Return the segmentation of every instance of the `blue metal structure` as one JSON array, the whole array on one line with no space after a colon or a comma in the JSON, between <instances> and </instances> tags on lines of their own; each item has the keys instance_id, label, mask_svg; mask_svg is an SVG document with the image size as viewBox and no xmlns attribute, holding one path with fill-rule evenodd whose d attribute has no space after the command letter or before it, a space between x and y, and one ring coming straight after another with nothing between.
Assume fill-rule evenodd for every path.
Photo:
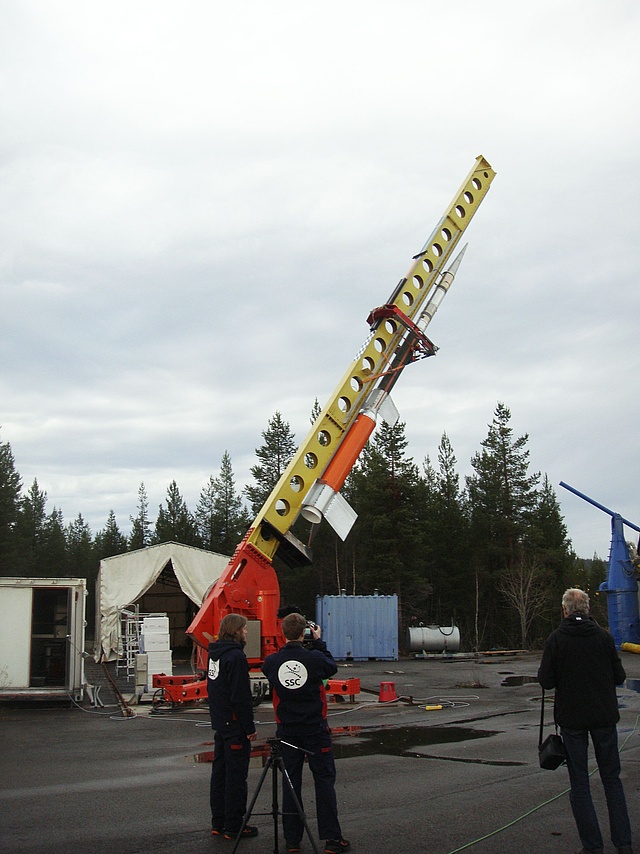
<instances>
[{"instance_id":1,"label":"blue metal structure","mask_svg":"<svg viewBox=\"0 0 640 854\"><path fill-rule=\"evenodd\" d=\"M638 586L635 568L631 560L624 535L623 524L639 533L640 528L569 485L561 481L559 485L611 516L611 539L607 578L600 586L599 590L607 594L607 607L610 631L618 648L625 642L640 643L640 620L638 598Z\"/></svg>"},{"instance_id":2,"label":"blue metal structure","mask_svg":"<svg viewBox=\"0 0 640 854\"><path fill-rule=\"evenodd\" d=\"M321 626L323 639L335 659L370 660L398 660L398 602L397 595L346 595L316 596L316 622Z\"/></svg>"}]
</instances>

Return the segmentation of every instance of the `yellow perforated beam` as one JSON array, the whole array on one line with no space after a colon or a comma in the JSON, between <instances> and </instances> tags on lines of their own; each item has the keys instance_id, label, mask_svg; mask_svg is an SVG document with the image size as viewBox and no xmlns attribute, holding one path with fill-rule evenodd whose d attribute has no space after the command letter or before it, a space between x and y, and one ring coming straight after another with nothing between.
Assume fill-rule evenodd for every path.
<instances>
[{"instance_id":1,"label":"yellow perforated beam","mask_svg":"<svg viewBox=\"0 0 640 854\"><path fill-rule=\"evenodd\" d=\"M306 495L315 480L320 478L336 452L345 434L357 416L366 397L382 375L407 334L405 326L391 319L380 324L368 338L348 369L255 520L249 542L268 559L272 558L279 545L278 535L268 530L269 526L282 536L287 534L297 517ZM480 155L447 210L387 302L395 305L413 321L417 321L439 276L447 270L447 265L458 242L489 189L495 173L485 158ZM260 527L264 519L270 524L264 528Z\"/></svg>"}]
</instances>

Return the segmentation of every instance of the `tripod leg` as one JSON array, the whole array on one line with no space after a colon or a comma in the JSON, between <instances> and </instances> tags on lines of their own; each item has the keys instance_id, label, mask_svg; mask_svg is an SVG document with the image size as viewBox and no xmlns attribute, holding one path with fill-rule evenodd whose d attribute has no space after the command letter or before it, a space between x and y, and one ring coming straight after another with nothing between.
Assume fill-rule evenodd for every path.
<instances>
[{"instance_id":1,"label":"tripod leg","mask_svg":"<svg viewBox=\"0 0 640 854\"><path fill-rule=\"evenodd\" d=\"M314 839L312 835L302 806L297 796L292 782L281 757L278 761L279 762L283 778L287 785L298 813L315 854L319 854L319 852Z\"/></svg>"},{"instance_id":2,"label":"tripod leg","mask_svg":"<svg viewBox=\"0 0 640 854\"><path fill-rule=\"evenodd\" d=\"M279 842L278 833L279 815L278 792L279 785L278 782L278 765L281 760L277 760L273 763L272 778L272 807L274 842L274 854L278 854L279 850Z\"/></svg>"},{"instance_id":3,"label":"tripod leg","mask_svg":"<svg viewBox=\"0 0 640 854\"><path fill-rule=\"evenodd\" d=\"M259 781L251 801L243 819L241 826L235 839L233 848L231 854L235 854L242 836L244 829L248 823L262 786L270 767L273 763L273 758L269 756L265 765Z\"/></svg>"}]
</instances>

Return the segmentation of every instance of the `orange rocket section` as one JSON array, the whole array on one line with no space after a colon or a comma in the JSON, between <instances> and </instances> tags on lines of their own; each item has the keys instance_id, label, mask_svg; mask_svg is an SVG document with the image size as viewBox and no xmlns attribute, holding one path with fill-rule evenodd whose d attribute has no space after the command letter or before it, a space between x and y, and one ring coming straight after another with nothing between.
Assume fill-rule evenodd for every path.
<instances>
[{"instance_id":1,"label":"orange rocket section","mask_svg":"<svg viewBox=\"0 0 640 854\"><path fill-rule=\"evenodd\" d=\"M376 421L364 413L360 413L342 441L333 459L327 467L321 480L323 484L330 486L335 492L339 492L347 477L376 426Z\"/></svg>"}]
</instances>

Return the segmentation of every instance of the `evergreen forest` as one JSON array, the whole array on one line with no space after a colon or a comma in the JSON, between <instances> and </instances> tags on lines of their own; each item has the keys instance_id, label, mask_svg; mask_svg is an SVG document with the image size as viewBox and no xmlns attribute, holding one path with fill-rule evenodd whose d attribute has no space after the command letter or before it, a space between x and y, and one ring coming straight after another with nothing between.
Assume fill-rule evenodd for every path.
<instances>
[{"instance_id":1,"label":"evergreen forest","mask_svg":"<svg viewBox=\"0 0 640 854\"><path fill-rule=\"evenodd\" d=\"M332 593L398 595L401 648L407 626L421 625L459 626L463 650L538 648L560 619L560 595L569 586L578 586L591 593L593 613L601 624L607 625L606 606L596 591L606 575L606 564L598 558L578 558L572 548L555 493L546 475L530 471L527 435L513 436L510 408L498 402L486 437L470 461L473 473L460 481L454 449L444 433L435 458L416 463L408 454L404 423L379 426L345 483L343 494L359 516L344 543L326 523L313 526L299 518L292 532L313 549L313 565L294 570L276 561L283 604L295 603L308 616L315 614L315 597ZM106 512L105 526L94 534L80 514L67 524L59 508L47 509L48 497L36 481L24 488L9 442L0 442L0 576L85 577L90 595L87 612L91 618L94 584L101 559L170 540L230 556L297 450L294 433L278 411L264 429L251 474L253 482L238 492L229 453L223 452L219 472L204 484L195 508L188 507L175 480L168 485L166 497L153 521L144 483L139 484L136 507L123 534L112 509ZM319 411L317 400L311 415L312 424Z\"/></svg>"}]
</instances>

